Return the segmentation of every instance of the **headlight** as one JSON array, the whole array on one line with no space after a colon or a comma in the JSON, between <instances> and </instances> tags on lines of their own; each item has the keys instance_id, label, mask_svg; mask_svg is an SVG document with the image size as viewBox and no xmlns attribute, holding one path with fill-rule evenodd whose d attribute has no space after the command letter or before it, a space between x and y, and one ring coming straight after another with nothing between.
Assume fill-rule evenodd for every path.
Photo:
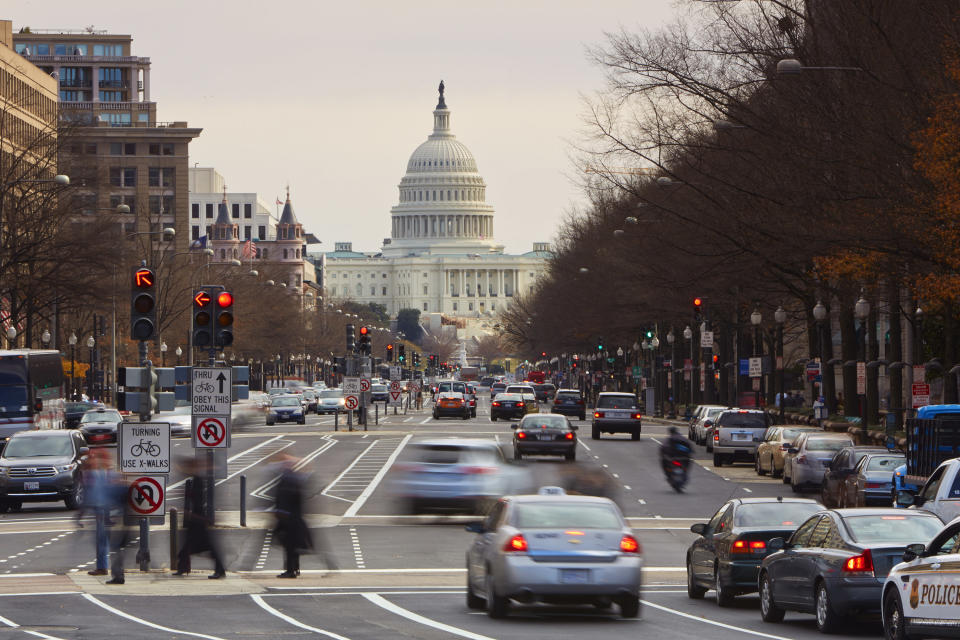
<instances>
[{"instance_id":1,"label":"headlight","mask_svg":"<svg viewBox=\"0 0 960 640\"><path fill-rule=\"evenodd\" d=\"M56 467L57 471L63 473L72 471L77 468L78 464L74 462L67 465L58 466Z\"/></svg>"},{"instance_id":2,"label":"headlight","mask_svg":"<svg viewBox=\"0 0 960 640\"><path fill-rule=\"evenodd\" d=\"M8 470L6 467L0 467L0 477L6 477Z\"/></svg>"}]
</instances>

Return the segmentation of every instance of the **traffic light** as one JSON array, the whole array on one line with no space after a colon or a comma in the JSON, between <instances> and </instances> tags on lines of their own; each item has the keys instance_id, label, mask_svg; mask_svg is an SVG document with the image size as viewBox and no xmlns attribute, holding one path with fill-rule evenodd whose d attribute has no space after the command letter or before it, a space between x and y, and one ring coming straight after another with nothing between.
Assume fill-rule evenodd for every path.
<instances>
[{"instance_id":1,"label":"traffic light","mask_svg":"<svg viewBox=\"0 0 960 640\"><path fill-rule=\"evenodd\" d=\"M653 338L655 334L653 330L646 330L645 333L645 338L649 340Z\"/></svg>"},{"instance_id":2,"label":"traffic light","mask_svg":"<svg viewBox=\"0 0 960 640\"><path fill-rule=\"evenodd\" d=\"M231 345L234 338L233 334L234 312L233 308L234 300L232 293L225 291L221 291L216 296L214 338L214 346L221 349Z\"/></svg>"},{"instance_id":3,"label":"traffic light","mask_svg":"<svg viewBox=\"0 0 960 640\"><path fill-rule=\"evenodd\" d=\"M361 326L359 330L360 337L359 340L359 353L362 355L369 355L371 352L371 342L370 329L366 326Z\"/></svg>"},{"instance_id":4,"label":"traffic light","mask_svg":"<svg viewBox=\"0 0 960 640\"><path fill-rule=\"evenodd\" d=\"M346 350L347 354L354 353L356 349L355 334L355 328L353 324L346 324Z\"/></svg>"},{"instance_id":5,"label":"traffic light","mask_svg":"<svg viewBox=\"0 0 960 640\"><path fill-rule=\"evenodd\" d=\"M157 334L157 312L156 308L157 292L155 273L152 269L142 266L134 269L131 293L131 338L136 340L143 341L155 338Z\"/></svg>"},{"instance_id":6,"label":"traffic light","mask_svg":"<svg viewBox=\"0 0 960 640\"><path fill-rule=\"evenodd\" d=\"M156 394L158 383L158 375L152 366L148 363L145 369L145 382L147 386L145 393L139 394L140 404L138 412L141 420L148 421L153 414L157 412L158 402Z\"/></svg>"},{"instance_id":7,"label":"traffic light","mask_svg":"<svg viewBox=\"0 0 960 640\"><path fill-rule=\"evenodd\" d=\"M414 351L412 355L413 364L414 368L419 368L420 366L420 356L419 352Z\"/></svg>"},{"instance_id":8,"label":"traffic light","mask_svg":"<svg viewBox=\"0 0 960 640\"><path fill-rule=\"evenodd\" d=\"M203 290L198 290L193 292L193 322L192 343L194 347L209 348L212 344L212 316L213 306L212 299L208 292Z\"/></svg>"},{"instance_id":9,"label":"traffic light","mask_svg":"<svg viewBox=\"0 0 960 640\"><path fill-rule=\"evenodd\" d=\"M597 351L601 352L604 350L603 339L604 338L600 337L597 342Z\"/></svg>"},{"instance_id":10,"label":"traffic light","mask_svg":"<svg viewBox=\"0 0 960 640\"><path fill-rule=\"evenodd\" d=\"M695 322L699 323L702 319L702 308L703 300L699 297L695 297L693 303L693 313Z\"/></svg>"},{"instance_id":11,"label":"traffic light","mask_svg":"<svg viewBox=\"0 0 960 640\"><path fill-rule=\"evenodd\" d=\"M402 364L406 363L405 349L405 345L401 344L399 346L398 361Z\"/></svg>"},{"instance_id":12,"label":"traffic light","mask_svg":"<svg viewBox=\"0 0 960 640\"><path fill-rule=\"evenodd\" d=\"M389 343L386 347L387 355L387 362L393 362L394 358L394 345Z\"/></svg>"},{"instance_id":13,"label":"traffic light","mask_svg":"<svg viewBox=\"0 0 960 640\"><path fill-rule=\"evenodd\" d=\"M546 358L546 354L547 355L545 351L542 351L540 355L541 355L542 358Z\"/></svg>"}]
</instances>

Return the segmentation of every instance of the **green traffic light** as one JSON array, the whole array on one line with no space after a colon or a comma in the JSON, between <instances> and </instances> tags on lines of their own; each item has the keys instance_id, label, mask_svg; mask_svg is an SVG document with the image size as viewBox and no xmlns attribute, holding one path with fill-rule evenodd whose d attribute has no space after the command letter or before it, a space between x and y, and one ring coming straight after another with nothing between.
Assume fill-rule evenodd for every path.
<instances>
[{"instance_id":1,"label":"green traffic light","mask_svg":"<svg viewBox=\"0 0 960 640\"><path fill-rule=\"evenodd\" d=\"M646 331L646 338L650 339L653 338L654 334L654 332L650 330Z\"/></svg>"}]
</instances>

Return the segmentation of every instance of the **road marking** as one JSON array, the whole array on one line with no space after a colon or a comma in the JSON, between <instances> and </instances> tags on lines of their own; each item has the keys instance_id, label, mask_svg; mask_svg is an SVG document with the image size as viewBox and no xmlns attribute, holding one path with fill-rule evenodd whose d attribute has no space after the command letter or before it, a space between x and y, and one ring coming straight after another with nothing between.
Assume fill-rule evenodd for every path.
<instances>
[{"instance_id":1,"label":"road marking","mask_svg":"<svg viewBox=\"0 0 960 640\"><path fill-rule=\"evenodd\" d=\"M404 419L403 422L406 423L411 421L415 419L413 418L415 417L411 416Z\"/></svg>"},{"instance_id":2,"label":"road marking","mask_svg":"<svg viewBox=\"0 0 960 640\"><path fill-rule=\"evenodd\" d=\"M294 467L295 470L299 470L306 466L316 458L338 442L328 434L321 438L327 442L300 460ZM251 496L266 500L272 500L272 497L266 493L274 488L280 481L281 476L278 474L264 484L250 492Z\"/></svg>"},{"instance_id":3,"label":"road marking","mask_svg":"<svg viewBox=\"0 0 960 640\"><path fill-rule=\"evenodd\" d=\"M272 531L267 529L259 556L256 563L256 569L263 569L265 565L270 550L272 539Z\"/></svg>"},{"instance_id":4,"label":"road marking","mask_svg":"<svg viewBox=\"0 0 960 640\"><path fill-rule=\"evenodd\" d=\"M616 473L612 473L612 477L619 479L620 475Z\"/></svg>"},{"instance_id":5,"label":"road marking","mask_svg":"<svg viewBox=\"0 0 960 640\"><path fill-rule=\"evenodd\" d=\"M380 441L374 441L369 445L354 459L352 463L345 468L320 494L336 498L340 497L334 496L329 493L333 488L336 485L355 467L369 450L376 445ZM340 499L346 500L347 499L341 498Z\"/></svg>"},{"instance_id":6,"label":"road marking","mask_svg":"<svg viewBox=\"0 0 960 640\"><path fill-rule=\"evenodd\" d=\"M642 499L638 499L638 503L645 505L646 503L646 501L645 500L641 498Z\"/></svg>"},{"instance_id":7,"label":"road marking","mask_svg":"<svg viewBox=\"0 0 960 640\"><path fill-rule=\"evenodd\" d=\"M344 514L344 517L350 517L355 515L367 500L382 480L385 475L397 458L402 450L412 437L412 434L407 434L402 440L367 487L356 500L347 510Z\"/></svg>"},{"instance_id":8,"label":"road marking","mask_svg":"<svg viewBox=\"0 0 960 640\"><path fill-rule=\"evenodd\" d=\"M283 435L277 435L237 454L229 458L227 462L229 463L260 448L281 438ZM171 491L185 484L189 477L168 486L167 487L167 497L170 498ZM217 483L219 486L220 482Z\"/></svg>"},{"instance_id":9,"label":"road marking","mask_svg":"<svg viewBox=\"0 0 960 640\"><path fill-rule=\"evenodd\" d=\"M88 593L82 593L82 597L106 610L119 616L148 627L174 634L180 634L203 638L210 640L226 640L223 638L189 631L174 629L144 620L115 608L99 600L95 597Z\"/></svg>"},{"instance_id":10,"label":"road marking","mask_svg":"<svg viewBox=\"0 0 960 640\"><path fill-rule=\"evenodd\" d=\"M652 437L648 438L657 444L662 444L660 441L655 438Z\"/></svg>"},{"instance_id":11,"label":"road marking","mask_svg":"<svg viewBox=\"0 0 960 640\"><path fill-rule=\"evenodd\" d=\"M647 606L682 617L723 628L774 640L791 640L784 637L767 634L749 629L735 626L711 620L698 616L689 614L644 600L639 601L645 606Z\"/></svg>"},{"instance_id":12,"label":"road marking","mask_svg":"<svg viewBox=\"0 0 960 640\"><path fill-rule=\"evenodd\" d=\"M432 417L427 417L427 418L420 422L419 424L425 424L431 421L432 419Z\"/></svg>"},{"instance_id":13,"label":"road marking","mask_svg":"<svg viewBox=\"0 0 960 640\"><path fill-rule=\"evenodd\" d=\"M746 487L742 487L745 492L752 493L752 490Z\"/></svg>"},{"instance_id":14,"label":"road marking","mask_svg":"<svg viewBox=\"0 0 960 640\"><path fill-rule=\"evenodd\" d=\"M587 451L591 451L591 449L583 440L579 439L578 440L579 444L583 446Z\"/></svg>"},{"instance_id":15,"label":"road marking","mask_svg":"<svg viewBox=\"0 0 960 640\"><path fill-rule=\"evenodd\" d=\"M632 490L632 487L629 485L623 485L625 490L629 490L628 491Z\"/></svg>"},{"instance_id":16,"label":"road marking","mask_svg":"<svg viewBox=\"0 0 960 640\"><path fill-rule=\"evenodd\" d=\"M359 541L358 533L355 527L350 527L349 531L353 548L354 558L358 569L362 569L366 568L361 547Z\"/></svg>"},{"instance_id":17,"label":"road marking","mask_svg":"<svg viewBox=\"0 0 960 640\"><path fill-rule=\"evenodd\" d=\"M20 629L25 633L37 637L53 640L62 640L62 639L35 631ZM0 623L4 624L12 628L20 628L20 625L0 615Z\"/></svg>"},{"instance_id":18,"label":"road marking","mask_svg":"<svg viewBox=\"0 0 960 640\"><path fill-rule=\"evenodd\" d=\"M417 623L455 635L473 640L496 640L493 638L477 634L430 619L415 613L397 605L387 600L378 594L373 593L363 593L363 597L372 603L385 609L395 614Z\"/></svg>"},{"instance_id":19,"label":"road marking","mask_svg":"<svg viewBox=\"0 0 960 640\"><path fill-rule=\"evenodd\" d=\"M251 597L260 607L269 613L285 621L294 626L337 640L350 640L338 634L307 625L281 612L269 605L257 594L252 594Z\"/></svg>"}]
</instances>

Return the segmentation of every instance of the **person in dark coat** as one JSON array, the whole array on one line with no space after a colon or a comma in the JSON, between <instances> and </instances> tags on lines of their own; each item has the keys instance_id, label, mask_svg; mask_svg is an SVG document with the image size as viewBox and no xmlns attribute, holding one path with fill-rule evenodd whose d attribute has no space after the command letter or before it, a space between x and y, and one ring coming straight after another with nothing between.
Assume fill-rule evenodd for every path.
<instances>
[{"instance_id":1,"label":"person in dark coat","mask_svg":"<svg viewBox=\"0 0 960 640\"><path fill-rule=\"evenodd\" d=\"M304 518L304 480L295 468L296 459L285 454L279 461L281 469L279 481L275 489L275 514L276 520L274 534L284 547L285 559L285 571L276 577L280 578L296 578L300 573L299 557L301 552L312 548L312 541L309 529Z\"/></svg>"},{"instance_id":2,"label":"person in dark coat","mask_svg":"<svg viewBox=\"0 0 960 640\"><path fill-rule=\"evenodd\" d=\"M208 552L212 555L215 565L214 573L208 576L211 580L226 577L225 568L216 542L209 528L211 523L206 516L205 509L206 480L203 466L193 459L189 459L184 462L184 468L192 477L188 482L185 494L184 517L185 537L178 556L177 570L174 575L182 576L191 572L191 555Z\"/></svg>"}]
</instances>

